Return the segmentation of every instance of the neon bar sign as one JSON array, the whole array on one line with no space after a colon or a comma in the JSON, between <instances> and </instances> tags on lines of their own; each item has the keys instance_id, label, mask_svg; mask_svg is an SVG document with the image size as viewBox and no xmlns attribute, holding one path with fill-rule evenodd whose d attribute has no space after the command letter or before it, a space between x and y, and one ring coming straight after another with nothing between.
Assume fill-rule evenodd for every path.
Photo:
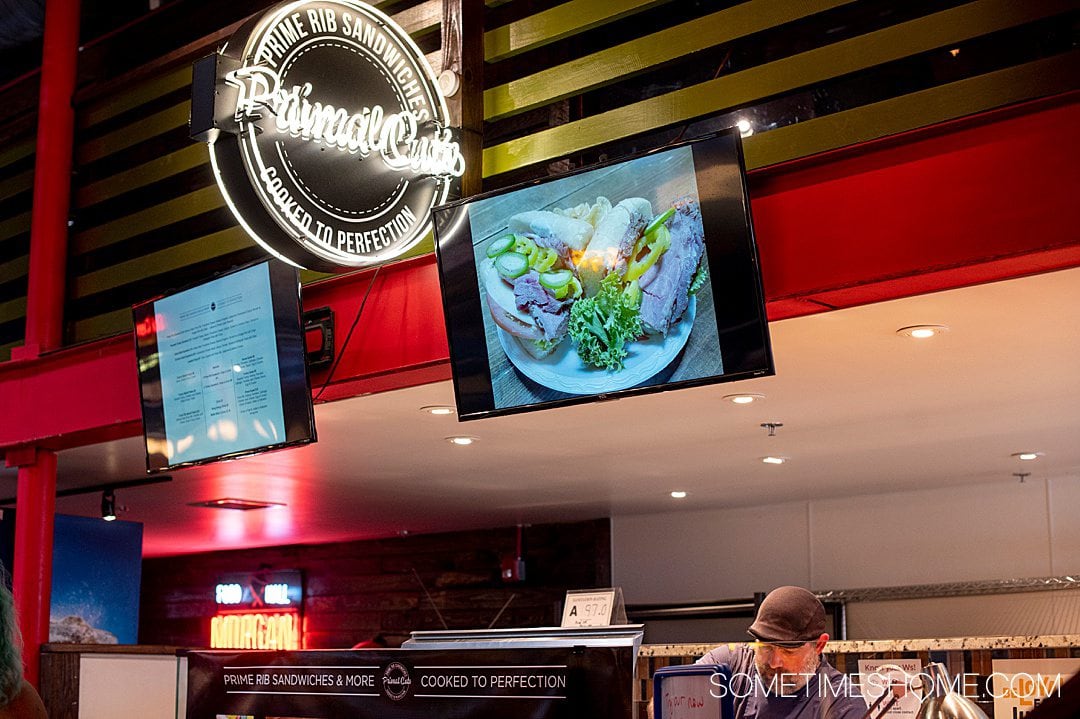
<instances>
[{"instance_id":1,"label":"neon bar sign","mask_svg":"<svg viewBox=\"0 0 1080 719\"><path fill-rule=\"evenodd\" d=\"M245 609L257 610L267 608L300 608L302 604L302 577L300 572L296 570L261 572L249 574L231 574L220 577L214 589L215 603L223 610L235 611Z\"/></svg>"},{"instance_id":2,"label":"neon bar sign","mask_svg":"<svg viewBox=\"0 0 1080 719\"><path fill-rule=\"evenodd\" d=\"M228 613L219 614L211 619L211 648L234 649L288 650L301 649L300 614L295 611L280 612Z\"/></svg>"}]
</instances>

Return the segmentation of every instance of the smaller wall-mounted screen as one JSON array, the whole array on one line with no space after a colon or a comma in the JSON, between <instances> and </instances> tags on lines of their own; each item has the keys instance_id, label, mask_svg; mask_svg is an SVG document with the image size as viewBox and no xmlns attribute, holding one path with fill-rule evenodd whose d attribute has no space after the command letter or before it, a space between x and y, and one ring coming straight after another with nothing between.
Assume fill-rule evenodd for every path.
<instances>
[{"instance_id":1,"label":"smaller wall-mounted screen","mask_svg":"<svg viewBox=\"0 0 1080 719\"><path fill-rule=\"evenodd\" d=\"M148 473L312 442L316 437L302 326L299 277L296 269L269 259L219 276L212 280L134 307L134 321Z\"/></svg>"},{"instance_id":2,"label":"smaller wall-mounted screen","mask_svg":"<svg viewBox=\"0 0 1080 719\"><path fill-rule=\"evenodd\" d=\"M464 420L637 393L774 374L756 246L751 223L741 145L737 132L725 131L705 138L659 149L640 156L452 203L435 210L438 260L459 418Z\"/></svg>"}]
</instances>

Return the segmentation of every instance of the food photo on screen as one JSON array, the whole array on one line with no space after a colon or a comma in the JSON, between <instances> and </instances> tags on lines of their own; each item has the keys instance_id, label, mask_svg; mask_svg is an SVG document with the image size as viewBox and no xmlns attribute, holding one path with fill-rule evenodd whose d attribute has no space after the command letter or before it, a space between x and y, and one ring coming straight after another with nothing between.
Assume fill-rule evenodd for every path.
<instances>
[{"instance_id":1,"label":"food photo on screen","mask_svg":"<svg viewBox=\"0 0 1080 719\"><path fill-rule=\"evenodd\" d=\"M637 386L723 374L692 151L684 147L475 202L468 209L478 281L484 306L485 333L495 408L580 395L606 394ZM688 352L695 360L684 364Z\"/></svg>"},{"instance_id":2,"label":"food photo on screen","mask_svg":"<svg viewBox=\"0 0 1080 719\"><path fill-rule=\"evenodd\" d=\"M746 187L746 174L738 130L731 129L624 158L469 197L434 208L436 254L459 420L469 420L774 374L760 267Z\"/></svg>"}]
</instances>

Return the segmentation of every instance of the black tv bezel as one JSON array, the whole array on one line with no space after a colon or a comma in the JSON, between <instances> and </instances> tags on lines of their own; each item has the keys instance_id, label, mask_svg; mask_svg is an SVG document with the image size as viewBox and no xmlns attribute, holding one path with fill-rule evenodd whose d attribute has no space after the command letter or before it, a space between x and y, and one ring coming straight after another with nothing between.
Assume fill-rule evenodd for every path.
<instances>
[{"instance_id":1,"label":"black tv bezel","mask_svg":"<svg viewBox=\"0 0 1080 719\"><path fill-rule=\"evenodd\" d=\"M761 266L752 218L741 137L735 127L597 163L568 172L524 182L446 203L433 209L435 249L458 419L465 421L603 401L626 397L774 375L775 371L765 303ZM761 353L761 361L750 369L746 358L731 373L629 388L610 392L561 398L500 408L495 407L483 318L482 293L473 256L449 257L445 247L459 232L466 232L471 239L471 231L454 227L447 238L442 236L448 223L468 225L468 206L476 202L687 146L701 148L702 160L711 149L720 147L708 143L722 138L732 139L739 173L739 203L745 230L740 238L733 238L720 221L725 208L712 207L707 211L699 189L711 286L715 303L728 294L721 285L723 278L733 273L721 271L720 257L741 257L739 279L743 284L742 322L728 307L725 317L734 319L721 326L721 307L716 307L716 320L724 369L728 367L724 338L732 332L752 333L760 338L753 349ZM463 382L484 382L490 408L463 407ZM478 343L484 352L470 355L462 354L462 345ZM463 336L462 320L467 320L470 329L480 331L480 336ZM698 155L694 153L695 177L700 179L709 166L698 167ZM454 293L454 289L468 287L469 292ZM475 299L474 307L464 307L469 299ZM709 202L722 203L722 198L712 197ZM472 317L460 316L462 311L471 311ZM730 339L727 351L732 351Z\"/></svg>"},{"instance_id":2,"label":"black tv bezel","mask_svg":"<svg viewBox=\"0 0 1080 719\"><path fill-rule=\"evenodd\" d=\"M313 443L317 440L309 370L306 358L300 278L297 268L278 260L268 257L222 271L209 278L182 286L133 305L134 337L143 430L143 441L147 475L251 456ZM262 265L267 264L278 362L278 377L282 400L282 413L285 420L285 441L187 461L157 466L153 465L147 441L149 427L158 430L157 436L166 439L163 403L157 403L155 416L149 416L153 404L147 400L146 389L155 383L161 391L160 366L156 363L145 371L141 370L143 358L158 354L157 334L155 329L152 345L139 339L140 318L145 318L156 302L197 288L221 279ZM303 400L298 382L286 383L281 361L288 351L295 351L303 365Z\"/></svg>"}]
</instances>

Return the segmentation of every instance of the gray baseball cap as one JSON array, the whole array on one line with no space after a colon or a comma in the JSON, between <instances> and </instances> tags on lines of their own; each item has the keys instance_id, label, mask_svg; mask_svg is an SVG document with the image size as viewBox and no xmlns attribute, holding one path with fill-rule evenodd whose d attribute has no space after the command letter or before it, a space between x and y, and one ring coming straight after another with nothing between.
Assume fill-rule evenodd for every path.
<instances>
[{"instance_id":1,"label":"gray baseball cap","mask_svg":"<svg viewBox=\"0 0 1080 719\"><path fill-rule=\"evenodd\" d=\"M749 635L762 642L793 646L816 640L826 631L826 622L824 606L813 593L803 588L794 586L784 586L775 589L766 596L759 607L756 619L748 630Z\"/></svg>"}]
</instances>

